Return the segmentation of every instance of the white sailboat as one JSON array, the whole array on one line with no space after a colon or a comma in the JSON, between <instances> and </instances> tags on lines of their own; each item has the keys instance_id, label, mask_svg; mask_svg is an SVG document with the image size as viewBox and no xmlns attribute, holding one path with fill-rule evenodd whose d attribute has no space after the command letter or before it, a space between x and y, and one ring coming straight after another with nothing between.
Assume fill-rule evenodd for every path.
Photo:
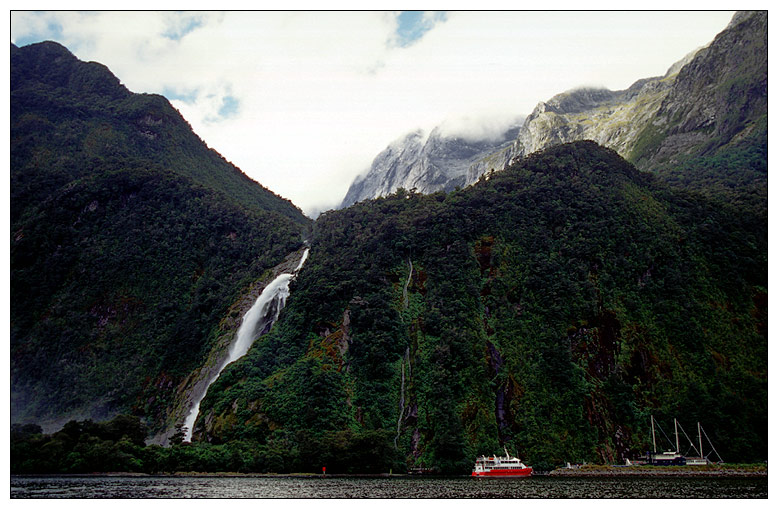
<instances>
[{"instance_id":1,"label":"white sailboat","mask_svg":"<svg viewBox=\"0 0 778 509\"><path fill-rule=\"evenodd\" d=\"M675 433L675 451L670 451L658 452L656 447L655 422L652 414L651 420L653 451L648 454L648 463L652 465L666 466L667 465L686 465L686 458L680 454L677 419L674 419Z\"/></svg>"},{"instance_id":2,"label":"white sailboat","mask_svg":"<svg viewBox=\"0 0 778 509\"><path fill-rule=\"evenodd\" d=\"M713 462L708 458L713 452L718 458L719 462L723 463L723 461L699 422L697 423L698 433L698 440L699 450L694 444L683 429L677 419L674 419L675 443L675 450L670 450L659 452L656 445L655 421L652 414L651 422L653 451L647 453L647 463L653 465L706 465ZM680 444L678 431L679 427L686 438L697 455L688 457L680 452ZM711 448L711 451L705 456L703 448L703 433Z\"/></svg>"}]
</instances>

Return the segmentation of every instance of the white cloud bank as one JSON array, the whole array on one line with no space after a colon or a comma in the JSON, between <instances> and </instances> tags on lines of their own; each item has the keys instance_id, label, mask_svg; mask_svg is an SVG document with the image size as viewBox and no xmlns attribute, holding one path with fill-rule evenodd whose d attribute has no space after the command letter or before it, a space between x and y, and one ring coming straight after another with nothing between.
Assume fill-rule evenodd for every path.
<instances>
[{"instance_id":1,"label":"white cloud bank","mask_svg":"<svg viewBox=\"0 0 778 509\"><path fill-rule=\"evenodd\" d=\"M311 216L340 202L353 178L368 167L373 157L395 138L417 127L428 129L447 120L449 126L468 126L462 119L478 119L475 131L488 133L517 116L529 114L537 102L574 87L588 85L624 89L640 78L664 74L669 66L694 49L710 42L729 22L732 12L454 12L422 19L432 27L418 40L404 46L397 43L398 15L386 12L11 12L11 40L18 45L52 38L69 48L80 59L105 63L132 92L165 93L205 142L260 183L292 201Z\"/></svg>"}]
</instances>

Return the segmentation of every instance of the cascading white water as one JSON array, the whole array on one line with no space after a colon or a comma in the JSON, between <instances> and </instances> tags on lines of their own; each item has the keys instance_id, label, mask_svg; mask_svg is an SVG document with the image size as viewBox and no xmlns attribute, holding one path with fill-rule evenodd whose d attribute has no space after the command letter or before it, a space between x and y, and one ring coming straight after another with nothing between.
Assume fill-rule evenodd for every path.
<instances>
[{"instance_id":1,"label":"cascading white water","mask_svg":"<svg viewBox=\"0 0 778 509\"><path fill-rule=\"evenodd\" d=\"M242 322L229 349L227 358L223 361L219 368L209 381L191 409L184 422L186 430L185 441L191 441L194 425L199 412L199 408L208 388L219 376L226 366L245 355L257 337L268 332L273 324L277 320L289 294L289 283L296 273L300 270L307 258L309 249L303 252L302 258L293 272L281 274L266 286L253 305L243 317Z\"/></svg>"}]
</instances>

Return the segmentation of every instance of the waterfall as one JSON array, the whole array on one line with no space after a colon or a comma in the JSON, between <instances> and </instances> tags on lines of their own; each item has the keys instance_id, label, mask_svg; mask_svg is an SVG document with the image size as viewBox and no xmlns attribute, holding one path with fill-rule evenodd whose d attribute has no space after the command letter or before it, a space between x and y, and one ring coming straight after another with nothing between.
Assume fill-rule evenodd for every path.
<instances>
[{"instance_id":1,"label":"waterfall","mask_svg":"<svg viewBox=\"0 0 778 509\"><path fill-rule=\"evenodd\" d=\"M413 267L411 259L410 260L410 256L408 260L409 264L409 274L408 279L405 284L403 290L403 309L407 309L409 304L408 295L407 291L410 284L412 280L413 271Z\"/></svg>"},{"instance_id":2,"label":"waterfall","mask_svg":"<svg viewBox=\"0 0 778 509\"><path fill-rule=\"evenodd\" d=\"M219 376L226 366L245 355L255 340L260 336L268 332L279 316L289 294L289 283L296 273L300 270L307 258L309 249L303 252L302 258L292 273L282 273L266 286L253 305L243 316L242 322L228 351L228 355L216 372L210 379L192 407L184 422L186 430L185 441L191 441L194 425L199 412L200 404L205 396L208 388Z\"/></svg>"},{"instance_id":3,"label":"waterfall","mask_svg":"<svg viewBox=\"0 0 778 509\"><path fill-rule=\"evenodd\" d=\"M401 362L401 386L400 390L399 413L397 425L397 433L394 439L394 446L397 450L397 440L399 439L401 432L401 426L405 408L405 400L404 396L405 392L405 362L408 362L410 372L410 364L409 355L410 351L409 347L406 347L405 357Z\"/></svg>"}]
</instances>

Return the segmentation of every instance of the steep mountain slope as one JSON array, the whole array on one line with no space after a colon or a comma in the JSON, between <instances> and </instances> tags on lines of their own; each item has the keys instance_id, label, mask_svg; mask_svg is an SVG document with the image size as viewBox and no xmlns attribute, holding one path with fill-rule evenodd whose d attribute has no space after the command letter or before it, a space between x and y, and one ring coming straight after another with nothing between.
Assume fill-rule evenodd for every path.
<instances>
[{"instance_id":1,"label":"steep mountain slope","mask_svg":"<svg viewBox=\"0 0 778 509\"><path fill-rule=\"evenodd\" d=\"M686 188L766 212L767 198L767 12L736 13L728 27L707 47L699 51L691 62L682 68L658 112L637 139L630 159L640 168L653 171L675 186Z\"/></svg>"},{"instance_id":2,"label":"steep mountain slope","mask_svg":"<svg viewBox=\"0 0 778 509\"><path fill-rule=\"evenodd\" d=\"M194 439L220 443L237 440L254 442L270 471L350 471L367 472L421 466L451 473L467 473L476 454L499 452L503 444L539 469L569 461L616 462L645 451L650 439L649 414L665 422L677 416L685 426L701 420L718 450L729 462L766 458L767 422L766 233L760 224L737 210L669 190L610 151L590 142L576 142L533 155L462 191L426 195L404 192L323 214L316 222L309 260L295 282L281 321L238 362L228 367L203 401Z\"/></svg>"},{"instance_id":3,"label":"steep mountain slope","mask_svg":"<svg viewBox=\"0 0 778 509\"><path fill-rule=\"evenodd\" d=\"M673 185L762 209L766 208L767 99L767 12L743 12L735 15L729 25L708 45L672 66L663 77L640 80L624 91L582 89L566 92L539 104L523 125L512 150L511 158L520 157L559 143L588 139L615 150L640 169L655 172Z\"/></svg>"},{"instance_id":4,"label":"steep mountain slope","mask_svg":"<svg viewBox=\"0 0 778 509\"><path fill-rule=\"evenodd\" d=\"M154 428L163 420L179 383L202 363L216 339L216 330L229 307L264 271L281 262L287 254L299 248L310 222L293 204L269 192L204 145L174 108L161 96L130 93L102 64L81 62L57 43L42 43L20 48L11 46L11 402L13 422L36 421L50 428L72 418L105 418L124 411L147 417Z\"/></svg>"},{"instance_id":5,"label":"steep mountain slope","mask_svg":"<svg viewBox=\"0 0 778 509\"><path fill-rule=\"evenodd\" d=\"M688 189L728 202L736 202L747 207L766 210L767 92L767 12L740 12L735 15L729 25L706 47L691 53L671 66L664 76L641 79L624 91L584 88L564 92L540 103L524 121L513 141L467 159L464 171L449 171L425 162L418 133L397 141L375 159L370 172L353 183L342 206L368 198L387 195L400 187L426 193L472 184L486 173L506 167L512 160L555 145L580 140L591 140L616 151L640 169L657 173L662 179L679 188Z\"/></svg>"},{"instance_id":6,"label":"steep mountain slope","mask_svg":"<svg viewBox=\"0 0 778 509\"><path fill-rule=\"evenodd\" d=\"M301 224L308 222L292 203L274 195L253 181L194 136L189 125L163 96L131 93L102 64L80 62L60 44L47 42L19 48L11 45L11 115L15 135L11 152L13 166L20 169L31 160L35 162L37 171L14 171L12 182L13 201L22 205L40 200L64 182L82 175L87 169L74 164L71 159L80 157L91 163L126 157L140 157L156 161L198 184L224 193L229 200L245 207L275 211ZM54 159L57 170L42 174ZM12 220L18 219L19 207L12 205ZM45 142L46 146L40 149L36 144Z\"/></svg>"},{"instance_id":7,"label":"steep mountain slope","mask_svg":"<svg viewBox=\"0 0 778 509\"><path fill-rule=\"evenodd\" d=\"M513 147L511 158L522 157L553 145L588 139L613 149L628 159L637 136L646 123L656 114L674 81L675 74L662 77L640 80L626 90L616 91L584 88L563 93L537 105L520 131Z\"/></svg>"},{"instance_id":8,"label":"steep mountain slope","mask_svg":"<svg viewBox=\"0 0 778 509\"><path fill-rule=\"evenodd\" d=\"M427 136L420 130L408 134L392 143L374 159L367 174L359 177L352 183L342 203L341 208L349 206L360 201L388 195L400 188L426 193L430 193L440 190L450 191L459 186L465 185L473 172L473 168L491 167L496 164L498 169L504 166L504 159L495 164L494 151L507 153L518 132L518 125L510 128L494 139L473 140L447 134L438 126Z\"/></svg>"},{"instance_id":9,"label":"steep mountain slope","mask_svg":"<svg viewBox=\"0 0 778 509\"><path fill-rule=\"evenodd\" d=\"M652 127L657 130L653 135L661 134L661 138L642 147L642 153L633 157L640 163L651 165L678 161L680 155L704 155L750 135L761 120L766 122L767 106L767 13L763 12L737 13L728 27L707 47L699 51L693 60L683 67L652 123Z\"/></svg>"}]
</instances>

